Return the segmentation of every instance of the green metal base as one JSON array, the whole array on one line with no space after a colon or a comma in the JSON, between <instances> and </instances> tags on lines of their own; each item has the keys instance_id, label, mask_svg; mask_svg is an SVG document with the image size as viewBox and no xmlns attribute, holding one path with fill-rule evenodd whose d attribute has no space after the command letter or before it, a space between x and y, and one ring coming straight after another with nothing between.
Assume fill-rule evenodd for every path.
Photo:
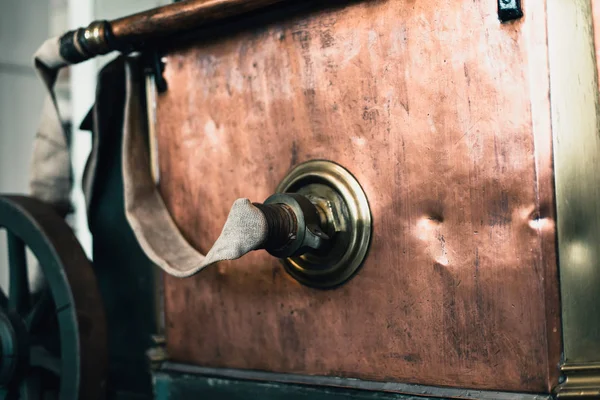
<instances>
[{"instance_id":1,"label":"green metal base","mask_svg":"<svg viewBox=\"0 0 600 400\"><path fill-rule=\"evenodd\" d=\"M246 400L250 399L273 400L327 400L344 399L367 400L389 400L393 399L412 400L427 400L428 398L397 394L369 392L360 390L343 389L316 387L267 382L257 382L174 373L159 372L154 375L155 400L179 400L199 398L210 400Z\"/></svg>"},{"instance_id":2,"label":"green metal base","mask_svg":"<svg viewBox=\"0 0 600 400\"><path fill-rule=\"evenodd\" d=\"M368 400L375 399L429 400L438 399L523 400L551 400L550 394L536 394L487 391L438 387L411 384L365 381L354 379L274 373L255 371L200 367L170 362L166 362L153 373L154 395L156 400L179 400L195 398L227 400L248 399L275 400L302 400L306 399L325 400L348 399Z\"/></svg>"}]
</instances>

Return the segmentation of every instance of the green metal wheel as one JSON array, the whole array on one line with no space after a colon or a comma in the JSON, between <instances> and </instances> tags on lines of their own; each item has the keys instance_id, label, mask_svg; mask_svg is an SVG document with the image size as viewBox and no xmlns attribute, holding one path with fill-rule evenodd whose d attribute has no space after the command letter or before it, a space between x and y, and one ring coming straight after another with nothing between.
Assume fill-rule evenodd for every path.
<instances>
[{"instance_id":1,"label":"green metal wheel","mask_svg":"<svg viewBox=\"0 0 600 400\"><path fill-rule=\"evenodd\" d=\"M67 400L104 398L107 356L105 317L99 292L91 265L70 228L50 206L32 198L20 196L0 196L0 229L6 230L9 265L9 280L8 297L0 290L0 399L54 399ZM29 287L26 247L30 249L37 259L44 281L42 289L32 294Z\"/></svg>"}]
</instances>

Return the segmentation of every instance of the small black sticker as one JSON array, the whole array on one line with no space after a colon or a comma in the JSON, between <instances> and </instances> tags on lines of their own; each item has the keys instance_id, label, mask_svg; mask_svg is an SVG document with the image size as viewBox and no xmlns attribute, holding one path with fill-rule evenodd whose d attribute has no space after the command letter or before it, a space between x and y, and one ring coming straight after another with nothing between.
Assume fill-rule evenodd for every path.
<instances>
[{"instance_id":1,"label":"small black sticker","mask_svg":"<svg viewBox=\"0 0 600 400\"><path fill-rule=\"evenodd\" d=\"M517 19L523 16L521 5L521 0L498 0L498 14L500 21L505 22Z\"/></svg>"}]
</instances>

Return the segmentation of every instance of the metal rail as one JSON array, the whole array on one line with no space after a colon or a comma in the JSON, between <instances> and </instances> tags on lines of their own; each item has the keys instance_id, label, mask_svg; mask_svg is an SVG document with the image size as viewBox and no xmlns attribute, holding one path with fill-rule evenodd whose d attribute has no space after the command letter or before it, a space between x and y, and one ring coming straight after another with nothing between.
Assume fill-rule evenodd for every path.
<instances>
[{"instance_id":1,"label":"metal rail","mask_svg":"<svg viewBox=\"0 0 600 400\"><path fill-rule=\"evenodd\" d=\"M130 52L140 50L156 40L188 32L211 23L250 12L282 1L284 0L187 0L124 17L111 21L102 20L93 22L86 28L81 28L65 33L60 39L60 54L67 62L76 63L114 51Z\"/></svg>"}]
</instances>

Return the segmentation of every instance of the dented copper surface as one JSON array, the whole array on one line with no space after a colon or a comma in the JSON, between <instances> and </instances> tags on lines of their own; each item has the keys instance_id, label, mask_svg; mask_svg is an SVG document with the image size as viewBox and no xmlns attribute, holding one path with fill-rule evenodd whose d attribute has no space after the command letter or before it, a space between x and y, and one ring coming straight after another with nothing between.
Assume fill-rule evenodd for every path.
<instances>
[{"instance_id":1,"label":"dented copper surface","mask_svg":"<svg viewBox=\"0 0 600 400\"><path fill-rule=\"evenodd\" d=\"M199 365L497 390L548 392L556 383L560 341L553 204L551 139L545 42L545 8L543 2L524 1L525 18L502 26L497 19L495 0L442 2L389 1L357 2L342 9L315 12L171 53L164 72L170 89L157 99L157 126L162 196L187 239L205 252L217 238L233 199L243 196L259 202L270 196L291 167L311 159L330 159L347 168L357 179L368 197L373 218L373 236L367 259L355 278L338 289L326 291L304 287L288 276L278 261L262 251L209 268L191 279L165 278L167 346L171 360Z\"/></svg>"}]
</instances>

